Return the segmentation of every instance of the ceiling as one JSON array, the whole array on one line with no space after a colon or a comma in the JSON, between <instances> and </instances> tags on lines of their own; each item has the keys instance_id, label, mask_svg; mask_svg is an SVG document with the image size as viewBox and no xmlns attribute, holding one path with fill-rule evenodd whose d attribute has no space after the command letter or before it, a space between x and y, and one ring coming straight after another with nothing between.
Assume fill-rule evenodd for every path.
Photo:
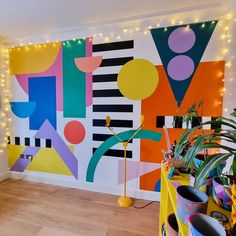
<instances>
[{"instance_id":1,"label":"ceiling","mask_svg":"<svg viewBox=\"0 0 236 236\"><path fill-rule=\"evenodd\" d=\"M51 34L71 30L79 30L87 27L93 27L106 24L112 24L124 22L156 16L156 17L184 12L188 12L205 9L213 8L222 10L228 8L231 0L180 0L124 0L51 0L0 0L0 37L4 40L16 40L28 37L46 34Z\"/></svg>"}]
</instances>

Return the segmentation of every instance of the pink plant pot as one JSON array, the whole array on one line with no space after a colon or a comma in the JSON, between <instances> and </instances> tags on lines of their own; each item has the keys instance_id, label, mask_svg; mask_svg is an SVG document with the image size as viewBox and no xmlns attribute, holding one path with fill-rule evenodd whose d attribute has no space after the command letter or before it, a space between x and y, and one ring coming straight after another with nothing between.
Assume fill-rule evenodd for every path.
<instances>
[{"instance_id":1,"label":"pink plant pot","mask_svg":"<svg viewBox=\"0 0 236 236\"><path fill-rule=\"evenodd\" d=\"M199 190L195 191L194 191L192 186L181 186L177 187L177 214L180 220L185 224L187 224L188 219L191 214L195 213L206 213L207 209L208 201L208 196L203 192Z\"/></svg>"}]
</instances>

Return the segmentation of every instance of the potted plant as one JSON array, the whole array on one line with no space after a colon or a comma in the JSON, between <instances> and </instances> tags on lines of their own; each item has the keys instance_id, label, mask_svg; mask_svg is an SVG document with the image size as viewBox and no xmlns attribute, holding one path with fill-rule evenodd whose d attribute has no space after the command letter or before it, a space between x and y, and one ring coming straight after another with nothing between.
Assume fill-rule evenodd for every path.
<instances>
[{"instance_id":1,"label":"potted plant","mask_svg":"<svg viewBox=\"0 0 236 236\"><path fill-rule=\"evenodd\" d=\"M236 170L236 150L235 146L236 142L236 108L232 114L232 118L221 117L215 120L202 123L195 127L186 129L186 130L180 138L175 147L174 159L181 160L186 164L186 168L190 168L193 162L193 160L199 152L204 151L211 149L220 149L224 152L214 154L207 157L201 165L197 171L195 180L194 185L194 190L196 190L200 187L202 182L209 176L210 171L218 167L223 163L228 160L232 159L231 170L232 168L232 175L223 175L227 178L231 178L233 182L232 191L232 199L233 203L232 212L232 220L234 225L236 222L235 198ZM220 128L215 129L213 133L202 133L198 135L191 138L195 132L199 129L203 129L205 125L209 125L210 124L218 125L216 126ZM192 144L188 149L186 153L182 157L181 155L182 151L186 148L186 140L190 140Z\"/></svg>"},{"instance_id":2,"label":"potted plant","mask_svg":"<svg viewBox=\"0 0 236 236\"><path fill-rule=\"evenodd\" d=\"M186 167L187 170L191 169L192 172L197 168L206 160L209 155L208 153L208 149L203 149L201 153L197 153L194 157L194 158L187 160L190 162L186 162L184 158L183 157L191 147L194 141L195 140L190 137L194 135L195 131L200 130L196 135L204 137L205 133L204 127L201 121L202 109L203 104L200 100L198 104L194 104L190 107L188 108L183 117L183 124L184 122L188 131L186 136L185 135L181 136L180 140L172 146L172 151L171 149L170 157L174 157L173 158L172 162L175 169L179 167L179 166ZM211 171L210 173L210 177L213 177L217 175L219 169L222 170L225 166L226 162L224 162L216 168ZM177 120L179 120L175 118L173 123L173 127L178 127ZM189 128L191 123L192 124L196 125L192 128ZM210 122L206 122L207 125ZM177 148L176 150L174 149Z\"/></svg>"}]
</instances>

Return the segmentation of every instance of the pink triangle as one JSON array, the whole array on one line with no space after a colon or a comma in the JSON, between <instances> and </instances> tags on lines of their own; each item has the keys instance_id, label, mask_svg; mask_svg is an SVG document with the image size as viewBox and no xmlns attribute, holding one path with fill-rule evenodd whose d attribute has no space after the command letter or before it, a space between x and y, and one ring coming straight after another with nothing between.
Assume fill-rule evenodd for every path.
<instances>
[{"instance_id":1,"label":"pink triangle","mask_svg":"<svg viewBox=\"0 0 236 236\"><path fill-rule=\"evenodd\" d=\"M161 164L157 163L141 162L137 161L127 161L127 181L131 180L143 175L160 168L161 166ZM120 184L124 183L124 160L119 160L118 163L118 184Z\"/></svg>"}]
</instances>

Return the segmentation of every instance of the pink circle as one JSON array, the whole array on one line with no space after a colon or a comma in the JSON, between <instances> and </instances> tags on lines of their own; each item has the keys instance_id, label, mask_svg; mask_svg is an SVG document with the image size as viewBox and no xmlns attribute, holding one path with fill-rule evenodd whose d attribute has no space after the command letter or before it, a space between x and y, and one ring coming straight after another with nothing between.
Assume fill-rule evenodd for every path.
<instances>
[{"instance_id":1,"label":"pink circle","mask_svg":"<svg viewBox=\"0 0 236 236\"><path fill-rule=\"evenodd\" d=\"M176 29L169 35L168 42L168 44L171 50L177 53L183 53L189 51L193 46L195 42L196 38L194 31L190 28L184 27L180 27Z\"/></svg>"},{"instance_id":2,"label":"pink circle","mask_svg":"<svg viewBox=\"0 0 236 236\"><path fill-rule=\"evenodd\" d=\"M69 121L64 128L64 135L67 140L68 141L72 144L77 144L82 142L85 136L85 129L82 123L78 121Z\"/></svg>"},{"instance_id":3,"label":"pink circle","mask_svg":"<svg viewBox=\"0 0 236 236\"><path fill-rule=\"evenodd\" d=\"M189 57L184 55L178 55L180 56L176 56L168 63L167 68L168 75L174 80L180 81L188 79L192 74L194 70L194 64L193 60Z\"/></svg>"}]
</instances>

